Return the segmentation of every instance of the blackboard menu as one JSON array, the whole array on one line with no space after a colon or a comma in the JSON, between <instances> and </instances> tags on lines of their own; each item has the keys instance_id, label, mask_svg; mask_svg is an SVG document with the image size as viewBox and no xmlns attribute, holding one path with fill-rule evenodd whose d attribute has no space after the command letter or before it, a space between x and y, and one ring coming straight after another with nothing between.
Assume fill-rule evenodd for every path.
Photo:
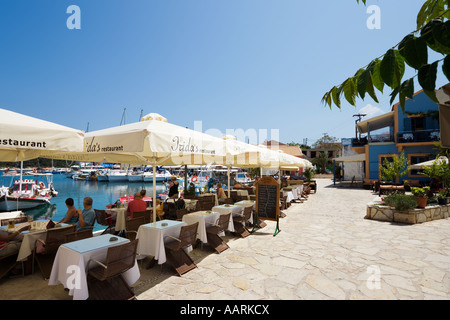
<instances>
[{"instance_id":1,"label":"blackboard menu","mask_svg":"<svg viewBox=\"0 0 450 320\"><path fill-rule=\"evenodd\" d=\"M274 178L270 177L264 177L256 184L256 209L258 218L262 220L277 220L279 214L280 188L279 184Z\"/></svg>"}]
</instances>

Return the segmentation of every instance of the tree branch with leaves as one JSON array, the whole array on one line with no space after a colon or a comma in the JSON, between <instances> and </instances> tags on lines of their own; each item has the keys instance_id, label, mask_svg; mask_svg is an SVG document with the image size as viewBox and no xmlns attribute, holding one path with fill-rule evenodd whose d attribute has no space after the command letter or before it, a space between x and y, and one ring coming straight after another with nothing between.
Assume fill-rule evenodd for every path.
<instances>
[{"instance_id":1,"label":"tree branch with leaves","mask_svg":"<svg viewBox=\"0 0 450 320\"><path fill-rule=\"evenodd\" d=\"M419 84L429 98L438 103L435 91L436 87L437 72L440 67L446 77L450 80L450 24L450 0L426 0L417 16L417 29L406 36L398 43L381 56L372 60L368 65L358 70L353 76L348 78L340 85L335 86L323 96L322 102L332 108L333 104L341 109L341 98L343 97L352 105L356 107L356 101L358 97L364 100L367 93L375 102L379 103L375 89L382 93L386 86L390 88L391 105L399 95L399 103L404 111L406 98L413 99L414 91L414 79L417 75ZM443 58L433 62L428 62L428 49L442 54ZM407 65L416 71L416 75L409 79L403 80ZM366 6L366 0L360 1Z\"/></svg>"}]
</instances>

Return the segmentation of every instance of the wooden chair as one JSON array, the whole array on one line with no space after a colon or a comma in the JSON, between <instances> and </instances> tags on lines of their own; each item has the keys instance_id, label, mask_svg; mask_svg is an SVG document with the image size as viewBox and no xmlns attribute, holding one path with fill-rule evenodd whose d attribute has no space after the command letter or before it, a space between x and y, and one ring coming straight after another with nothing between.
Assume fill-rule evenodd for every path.
<instances>
[{"instance_id":1,"label":"wooden chair","mask_svg":"<svg viewBox=\"0 0 450 320\"><path fill-rule=\"evenodd\" d=\"M86 230L78 231L66 234L65 233L64 239L64 243L66 243L80 240L88 238L93 237L93 231L92 229L88 229Z\"/></svg>"},{"instance_id":2,"label":"wooden chair","mask_svg":"<svg viewBox=\"0 0 450 320\"><path fill-rule=\"evenodd\" d=\"M220 253L229 248L229 247L223 240L219 235L220 233L225 232L228 226L231 213L227 213L229 214L224 214L219 217L217 224L213 224L212 226L206 228L208 244L215 250Z\"/></svg>"},{"instance_id":3,"label":"wooden chair","mask_svg":"<svg viewBox=\"0 0 450 320\"><path fill-rule=\"evenodd\" d=\"M44 240L40 239L36 240L35 249L33 253L34 257L42 274L44 279L48 279L50 275L53 264L54 259L56 255L58 249L60 245L64 243L65 235L75 232L76 225L72 225L65 227L48 229L46 232L46 236ZM43 247L43 251L37 253L37 244L39 241Z\"/></svg>"},{"instance_id":4,"label":"wooden chair","mask_svg":"<svg viewBox=\"0 0 450 320\"><path fill-rule=\"evenodd\" d=\"M115 225L115 222L109 214L104 210L102 210L94 209L95 213L95 220L99 225L108 227L102 232L102 234L109 233L114 233L113 229Z\"/></svg>"},{"instance_id":5,"label":"wooden chair","mask_svg":"<svg viewBox=\"0 0 450 320\"><path fill-rule=\"evenodd\" d=\"M180 209L176 211L177 216L177 220L182 221L183 216L187 214L188 214L188 209L184 208L185 209Z\"/></svg>"},{"instance_id":6,"label":"wooden chair","mask_svg":"<svg viewBox=\"0 0 450 320\"><path fill-rule=\"evenodd\" d=\"M130 240L135 240L137 235L137 232L140 226L144 224L146 224L145 217L141 216L142 217L133 217L133 219L128 219L126 222L126 238L128 238Z\"/></svg>"},{"instance_id":7,"label":"wooden chair","mask_svg":"<svg viewBox=\"0 0 450 320\"><path fill-rule=\"evenodd\" d=\"M191 257L183 250L190 246L194 246L197 240L197 232L199 223L197 221L196 223L189 225L181 227L180 234L178 238L167 236L175 240L164 244L166 253L167 260L177 272L180 276L185 273L197 267Z\"/></svg>"},{"instance_id":8,"label":"wooden chair","mask_svg":"<svg viewBox=\"0 0 450 320\"><path fill-rule=\"evenodd\" d=\"M145 223L149 223L153 221L152 216L152 214L153 210L146 210L144 211L137 211L133 212L133 219L140 217L144 217L145 219Z\"/></svg>"},{"instance_id":9,"label":"wooden chair","mask_svg":"<svg viewBox=\"0 0 450 320\"><path fill-rule=\"evenodd\" d=\"M233 221L235 232L243 238L247 237L251 234L249 230L248 230L246 226L246 222L250 220L253 209L253 206L247 206L249 207L244 207L243 214L242 216L237 216L233 217Z\"/></svg>"},{"instance_id":10,"label":"wooden chair","mask_svg":"<svg viewBox=\"0 0 450 320\"><path fill-rule=\"evenodd\" d=\"M108 248L106 259L104 263L94 259L89 260L87 270L89 270L87 279L90 298L96 300L127 300L136 299L134 292L123 279L122 274L132 268L133 268L136 261L136 253L138 240L134 240L127 243ZM90 262L94 262L97 266L89 269Z\"/></svg>"}]
</instances>

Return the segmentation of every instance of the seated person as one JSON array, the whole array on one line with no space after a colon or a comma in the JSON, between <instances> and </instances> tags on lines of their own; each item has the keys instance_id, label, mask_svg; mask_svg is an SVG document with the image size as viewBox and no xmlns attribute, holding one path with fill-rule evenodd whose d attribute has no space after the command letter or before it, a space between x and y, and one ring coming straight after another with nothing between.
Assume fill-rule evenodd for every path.
<instances>
[{"instance_id":1,"label":"seated person","mask_svg":"<svg viewBox=\"0 0 450 320\"><path fill-rule=\"evenodd\" d=\"M78 221L78 215L77 210L74 205L74 200L71 198L67 198L69 199L66 199L65 203L68 210L65 217L59 221L59 223L76 224Z\"/></svg>"},{"instance_id":2,"label":"seated person","mask_svg":"<svg viewBox=\"0 0 450 320\"><path fill-rule=\"evenodd\" d=\"M19 252L20 246L23 239L23 234L22 236L21 232L29 229L31 227L28 225L19 229L19 230L9 234L6 234L2 232L0 232L0 257L4 257L14 253Z\"/></svg>"},{"instance_id":3,"label":"seated person","mask_svg":"<svg viewBox=\"0 0 450 320\"><path fill-rule=\"evenodd\" d=\"M240 183L236 182L233 187L236 188L242 188L242 185Z\"/></svg>"},{"instance_id":4,"label":"seated person","mask_svg":"<svg viewBox=\"0 0 450 320\"><path fill-rule=\"evenodd\" d=\"M162 202L160 197L157 197L156 202L156 214L161 217L165 214L164 213L163 202Z\"/></svg>"},{"instance_id":5,"label":"seated person","mask_svg":"<svg viewBox=\"0 0 450 320\"><path fill-rule=\"evenodd\" d=\"M147 203L142 199L142 197L141 193L137 192L139 193L135 193L134 198L134 200L133 200L128 203L127 211L129 214L131 220L133 217L133 212L140 211L145 211L147 207Z\"/></svg>"},{"instance_id":6,"label":"seated person","mask_svg":"<svg viewBox=\"0 0 450 320\"><path fill-rule=\"evenodd\" d=\"M76 225L76 230L78 231L86 229L88 229L88 227L93 226L95 221L95 212L93 208L92 207L93 202L92 198L88 197L85 197L83 201L83 205L84 209L82 211L81 209L77 209L78 217L78 221Z\"/></svg>"},{"instance_id":7,"label":"seated person","mask_svg":"<svg viewBox=\"0 0 450 320\"><path fill-rule=\"evenodd\" d=\"M227 195L226 195L221 183L218 183L217 186L217 196L219 203L221 203L226 202L223 200L228 198Z\"/></svg>"}]
</instances>

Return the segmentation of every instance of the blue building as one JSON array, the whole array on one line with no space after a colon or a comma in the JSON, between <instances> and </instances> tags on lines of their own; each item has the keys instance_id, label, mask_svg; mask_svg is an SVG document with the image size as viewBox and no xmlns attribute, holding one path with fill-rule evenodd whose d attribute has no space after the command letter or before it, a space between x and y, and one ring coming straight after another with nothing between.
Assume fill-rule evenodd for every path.
<instances>
[{"instance_id":1,"label":"blue building","mask_svg":"<svg viewBox=\"0 0 450 320\"><path fill-rule=\"evenodd\" d=\"M352 140L352 148L356 153L365 155L365 180L380 180L379 164L383 163L384 159L391 160L396 157L403 151L410 164L415 164L430 160L435 158L440 149L435 145L440 139L439 114L439 108L438 104L432 101L423 91L419 91L414 95L414 99L409 99L405 102L404 112L399 104L395 104L392 108L391 112L369 119L360 122L355 125L360 136ZM411 170L401 180L427 180L427 177L420 175L417 170Z\"/></svg>"}]
</instances>

